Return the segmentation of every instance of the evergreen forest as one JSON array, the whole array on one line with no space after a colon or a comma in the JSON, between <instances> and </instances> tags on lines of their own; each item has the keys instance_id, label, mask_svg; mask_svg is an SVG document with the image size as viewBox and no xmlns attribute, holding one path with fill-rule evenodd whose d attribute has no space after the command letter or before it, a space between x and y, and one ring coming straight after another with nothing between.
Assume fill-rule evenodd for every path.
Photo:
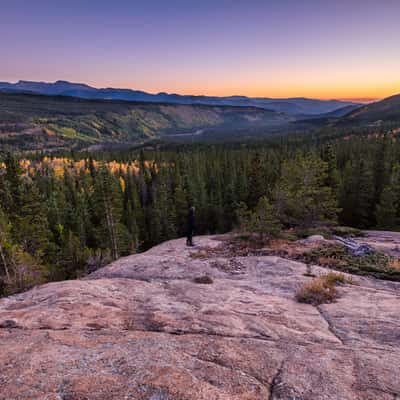
<instances>
[{"instance_id":1,"label":"evergreen forest","mask_svg":"<svg viewBox=\"0 0 400 400\"><path fill-rule=\"evenodd\" d=\"M38 283L81 277L120 257L143 251L166 240L185 236L188 209L192 204L196 210L196 235L230 232L243 224L244 215L251 230L263 234L262 221L270 227L269 233L275 234L281 230L293 230L301 236L322 228L333 226L395 230L400 229L400 145L391 135L336 140L320 143L302 138L298 140L283 138L250 144L214 145L170 145L112 152L87 153L69 152L31 155L3 152L0 161L0 295L7 295L28 289Z\"/></svg>"}]
</instances>

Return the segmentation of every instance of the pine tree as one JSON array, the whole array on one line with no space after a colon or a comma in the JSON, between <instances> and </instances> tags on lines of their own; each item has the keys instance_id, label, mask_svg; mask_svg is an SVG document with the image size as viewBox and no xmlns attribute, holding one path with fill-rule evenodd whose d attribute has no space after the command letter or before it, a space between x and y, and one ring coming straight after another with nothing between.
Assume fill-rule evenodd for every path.
<instances>
[{"instance_id":1,"label":"pine tree","mask_svg":"<svg viewBox=\"0 0 400 400\"><path fill-rule=\"evenodd\" d=\"M266 194L266 186L264 170L264 165L260 155L257 151L253 156L250 161L250 168L248 182L248 198L247 202L250 208L254 208L258 203L259 199Z\"/></svg>"},{"instance_id":2,"label":"pine tree","mask_svg":"<svg viewBox=\"0 0 400 400\"><path fill-rule=\"evenodd\" d=\"M286 161L282 167L281 179L275 193L277 207L280 219L285 226L299 226L303 228L308 228L320 225L327 225L336 223L338 210L336 199L331 188L326 186L327 170L327 164L320 159L314 156L298 156L292 161Z\"/></svg>"},{"instance_id":3,"label":"pine tree","mask_svg":"<svg viewBox=\"0 0 400 400\"><path fill-rule=\"evenodd\" d=\"M355 168L351 161L347 161L344 167L342 175L341 184L339 190L339 194L340 204L342 209L340 215L340 219L343 224L347 226L357 226L357 221L354 215L354 211L357 206L357 202L358 192L356 179L357 179Z\"/></svg>"},{"instance_id":4,"label":"pine tree","mask_svg":"<svg viewBox=\"0 0 400 400\"><path fill-rule=\"evenodd\" d=\"M7 258L7 253L6 251L10 246L9 238L10 234L10 230L11 226L4 212L0 209L0 264L2 268L0 270L0 279L3 282L2 276L5 276L5 283L10 283L11 281L10 269L11 267Z\"/></svg>"},{"instance_id":5,"label":"pine tree","mask_svg":"<svg viewBox=\"0 0 400 400\"><path fill-rule=\"evenodd\" d=\"M326 177L326 182L325 180L326 185L332 189L333 193L337 194L340 182L340 178L339 173L337 166L337 159L335 151L332 145L330 144L323 148L322 155L322 160L326 162L327 166Z\"/></svg>"},{"instance_id":6,"label":"pine tree","mask_svg":"<svg viewBox=\"0 0 400 400\"><path fill-rule=\"evenodd\" d=\"M391 230L395 230L399 228L399 221L397 215L396 210L398 206L398 200L394 191L391 186L386 186L382 191L380 203L377 206L376 219L377 217L377 227L380 229Z\"/></svg>"},{"instance_id":7,"label":"pine tree","mask_svg":"<svg viewBox=\"0 0 400 400\"><path fill-rule=\"evenodd\" d=\"M250 215L247 226L248 231L252 233L258 234L260 240L269 240L278 236L281 230L281 225L278 219L275 207L271 204L266 196L263 196L259 201L254 211Z\"/></svg>"},{"instance_id":8,"label":"pine tree","mask_svg":"<svg viewBox=\"0 0 400 400\"><path fill-rule=\"evenodd\" d=\"M163 167L154 181L153 192L153 201L151 217L152 219L152 238L156 243L170 239L175 238L177 234L175 222L176 222L176 214L169 183L169 177L166 170Z\"/></svg>"},{"instance_id":9,"label":"pine tree","mask_svg":"<svg viewBox=\"0 0 400 400\"><path fill-rule=\"evenodd\" d=\"M114 176L103 166L99 170L95 181L93 197L96 210L95 215L99 223L98 234L99 247L107 248L111 251L111 255L114 260L120 257L121 254L128 254L130 246L130 238L126 228L122 223L122 196L120 187Z\"/></svg>"},{"instance_id":10,"label":"pine tree","mask_svg":"<svg viewBox=\"0 0 400 400\"><path fill-rule=\"evenodd\" d=\"M131 236L132 240L132 247L131 251L135 252L139 251L141 240L140 231L144 229L144 217L141 205L140 203L138 191L136 183L133 178L131 170L129 170L125 177L126 187L124 193L124 197L123 202L124 206L123 219L124 224L127 228Z\"/></svg>"},{"instance_id":11,"label":"pine tree","mask_svg":"<svg viewBox=\"0 0 400 400\"><path fill-rule=\"evenodd\" d=\"M60 232L61 240L60 250L57 256L57 267L53 272L54 279L75 279L80 276L83 275L87 267L87 262L90 255L89 249L85 247L82 247L79 238L71 231L65 231Z\"/></svg>"},{"instance_id":12,"label":"pine tree","mask_svg":"<svg viewBox=\"0 0 400 400\"><path fill-rule=\"evenodd\" d=\"M379 201L380 197L384 187L387 183L388 175L387 167L386 163L387 159L388 143L389 145L388 138L385 137L378 142L377 148L375 152L374 164L373 165L374 195L373 200L376 205Z\"/></svg>"},{"instance_id":13,"label":"pine tree","mask_svg":"<svg viewBox=\"0 0 400 400\"><path fill-rule=\"evenodd\" d=\"M374 214L374 188L372 175L371 170L364 160L360 160L359 163L356 178L356 190L357 192L355 209L353 211L355 217L357 226L361 228L367 228L371 226L375 225Z\"/></svg>"},{"instance_id":14,"label":"pine tree","mask_svg":"<svg viewBox=\"0 0 400 400\"><path fill-rule=\"evenodd\" d=\"M188 205L188 197L187 192L183 184L183 180L180 175L176 170L175 179L175 185L173 197L175 206L175 224L177 231L178 236L184 236L186 233L186 224Z\"/></svg>"},{"instance_id":15,"label":"pine tree","mask_svg":"<svg viewBox=\"0 0 400 400\"><path fill-rule=\"evenodd\" d=\"M380 201L377 207L376 215L377 223L377 227L381 229L392 230L398 230L400 227L400 165L396 164L393 168L388 185L384 187L380 197Z\"/></svg>"},{"instance_id":16,"label":"pine tree","mask_svg":"<svg viewBox=\"0 0 400 400\"><path fill-rule=\"evenodd\" d=\"M241 202L236 205L235 212L235 219L236 223L235 224L237 228L241 231L247 232L248 230L248 224L251 216L251 212L247 206L247 204L243 202Z\"/></svg>"},{"instance_id":17,"label":"pine tree","mask_svg":"<svg viewBox=\"0 0 400 400\"><path fill-rule=\"evenodd\" d=\"M45 203L39 191L34 183L29 181L24 184L21 196L21 206L16 217L12 220L13 225L12 234L15 240L21 244L23 251L29 253L32 257L36 258L39 263L45 262L47 254L52 246L51 240L52 234L48 224L47 215L47 211L45 207Z\"/></svg>"},{"instance_id":18,"label":"pine tree","mask_svg":"<svg viewBox=\"0 0 400 400\"><path fill-rule=\"evenodd\" d=\"M48 278L48 271L45 265L39 262L39 260L23 249L14 239L12 233L12 225L7 219L3 211L0 210L0 281L2 281L2 292L5 294L11 294L31 287L32 285L46 281Z\"/></svg>"},{"instance_id":19,"label":"pine tree","mask_svg":"<svg viewBox=\"0 0 400 400\"><path fill-rule=\"evenodd\" d=\"M14 157L11 153L7 153L4 162L6 170L4 178L5 178L5 183L7 186L9 195L6 202L2 204L9 213L15 213L21 205L22 187L22 181L21 177L22 173L22 170L16 157Z\"/></svg>"}]
</instances>

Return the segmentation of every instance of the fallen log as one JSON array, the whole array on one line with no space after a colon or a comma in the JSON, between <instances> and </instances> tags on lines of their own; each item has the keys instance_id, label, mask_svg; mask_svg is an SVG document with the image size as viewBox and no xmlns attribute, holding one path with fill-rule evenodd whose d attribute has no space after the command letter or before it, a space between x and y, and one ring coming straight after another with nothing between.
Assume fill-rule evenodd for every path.
<instances>
[{"instance_id":1,"label":"fallen log","mask_svg":"<svg viewBox=\"0 0 400 400\"><path fill-rule=\"evenodd\" d=\"M369 245L364 243L360 243L354 240L349 238L345 238L338 236L333 235L333 239L336 241L344 245L348 250L352 256L357 256L357 257L366 255L374 253L376 251Z\"/></svg>"}]
</instances>

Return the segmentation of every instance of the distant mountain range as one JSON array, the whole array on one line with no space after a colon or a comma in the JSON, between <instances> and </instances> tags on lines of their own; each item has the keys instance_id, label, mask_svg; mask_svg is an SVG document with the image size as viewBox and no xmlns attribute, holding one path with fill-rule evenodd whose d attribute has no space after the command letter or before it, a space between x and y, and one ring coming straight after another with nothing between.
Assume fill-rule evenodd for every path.
<instances>
[{"instance_id":1,"label":"distant mountain range","mask_svg":"<svg viewBox=\"0 0 400 400\"><path fill-rule=\"evenodd\" d=\"M87 99L119 100L158 103L185 104L196 104L225 106L257 107L287 114L291 116L301 117L313 116L335 112L337 110L347 107L357 108L361 104L353 102L334 100L322 100L303 98L290 98L284 99L262 98L253 98L242 96L231 96L225 97L185 95L161 93L156 94L152 94L141 91L127 89L105 88L99 89L83 84L64 81L58 81L53 83L24 81L20 81L16 83L0 82L0 91L7 92L31 93L47 95L59 95L76 97Z\"/></svg>"},{"instance_id":2,"label":"distant mountain range","mask_svg":"<svg viewBox=\"0 0 400 400\"><path fill-rule=\"evenodd\" d=\"M318 100L290 99L281 102L271 101L272 106L277 104L282 108L291 108L292 112L283 112L272 107L250 106L244 104L262 100L241 97L217 98L198 96L178 96L181 102L161 101L159 97L176 95L152 95L141 92L143 96L153 96L151 101L107 99L83 98L89 92L98 97L103 89L95 89L88 86L59 81L54 84L23 82L16 84L0 83L0 151L7 149L25 150L88 149L104 146L122 146L160 141L167 142L227 142L237 140L242 141L269 136L274 134L307 133L322 135L334 132L335 137L347 135L350 129L361 134L375 131L375 127L379 126L379 132L391 131L400 133L400 95L393 96L378 102L360 106L338 102L341 107L323 113L315 114L310 113L311 107L314 113L328 107L327 102ZM295 105L303 104L303 109L308 109L308 114L293 114ZM82 96L71 96L74 91L81 92ZM198 99L207 99L212 104L205 104ZM127 90L127 97L137 92ZM200 103L189 104L189 98ZM119 92L114 89L104 89L106 91ZM235 105L223 104L229 100Z\"/></svg>"}]
</instances>

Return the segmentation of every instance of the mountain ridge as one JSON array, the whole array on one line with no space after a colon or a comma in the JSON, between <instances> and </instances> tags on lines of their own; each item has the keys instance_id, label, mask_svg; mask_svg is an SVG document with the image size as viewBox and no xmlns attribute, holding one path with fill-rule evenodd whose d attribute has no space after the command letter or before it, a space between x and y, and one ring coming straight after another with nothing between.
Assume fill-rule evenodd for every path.
<instances>
[{"instance_id":1,"label":"mountain ridge","mask_svg":"<svg viewBox=\"0 0 400 400\"><path fill-rule=\"evenodd\" d=\"M154 102L163 102L177 104L194 104L217 105L246 106L251 106L268 109L285 113L293 116L298 115L314 115L328 113L349 105L356 106L360 103L332 99L328 100L311 99L302 97L280 98L258 97L251 97L236 95L228 96L182 95L174 93L159 92L155 94L139 90L114 88L95 88L83 83L76 83L60 80L52 83L21 80L15 83L0 82L0 91L8 90L17 91L26 91L40 94L61 95L91 99L120 100Z\"/></svg>"},{"instance_id":2,"label":"mountain ridge","mask_svg":"<svg viewBox=\"0 0 400 400\"><path fill-rule=\"evenodd\" d=\"M342 123L377 123L381 121L389 121L400 122L400 94L397 94L386 98L380 101L368 104L350 112L350 113L344 116L341 120Z\"/></svg>"},{"instance_id":3,"label":"mountain ridge","mask_svg":"<svg viewBox=\"0 0 400 400\"><path fill-rule=\"evenodd\" d=\"M379 126L388 130L400 128L400 95L395 95L381 101L360 107L356 105L345 106L328 113L313 115L302 114L295 116L283 112L252 105L247 106L241 105L184 104L162 101L132 101L121 99L103 99L75 97L67 95L53 94L40 94L27 90L36 88L28 82L24 87L24 92L17 89L0 89L0 148L7 148L23 150L48 150L72 148L86 148L96 145L135 145L156 140L179 142L223 142L266 137L272 134L289 134L294 131L304 133L329 129L339 129L351 127L361 129ZM57 88L65 87L65 83L60 81Z\"/></svg>"}]
</instances>

